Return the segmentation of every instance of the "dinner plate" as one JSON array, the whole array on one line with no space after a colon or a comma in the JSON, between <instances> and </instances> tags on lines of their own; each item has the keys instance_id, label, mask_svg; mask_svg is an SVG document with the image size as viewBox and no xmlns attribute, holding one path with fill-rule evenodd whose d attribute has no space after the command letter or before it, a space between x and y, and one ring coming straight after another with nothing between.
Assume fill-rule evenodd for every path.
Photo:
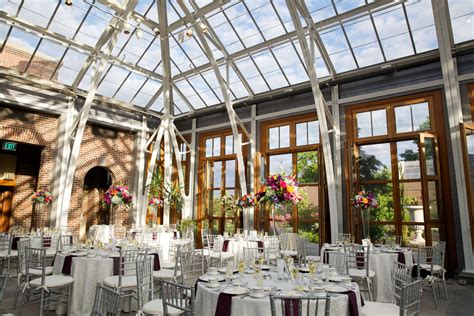
<instances>
[{"instance_id":1,"label":"dinner plate","mask_svg":"<svg viewBox=\"0 0 474 316\"><path fill-rule=\"evenodd\" d=\"M300 267L299 270L300 272L305 273L309 273L309 268L307 267Z\"/></svg>"},{"instance_id":2,"label":"dinner plate","mask_svg":"<svg viewBox=\"0 0 474 316\"><path fill-rule=\"evenodd\" d=\"M262 298L268 295L266 294L268 293L262 292L250 292L249 295L250 297L255 298Z\"/></svg>"},{"instance_id":3,"label":"dinner plate","mask_svg":"<svg viewBox=\"0 0 474 316\"><path fill-rule=\"evenodd\" d=\"M389 253L396 253L400 252L400 250L390 249L383 249L382 252Z\"/></svg>"},{"instance_id":4,"label":"dinner plate","mask_svg":"<svg viewBox=\"0 0 474 316\"><path fill-rule=\"evenodd\" d=\"M209 282L205 284L206 287L211 288L217 288L221 286L221 284L217 283L209 283Z\"/></svg>"},{"instance_id":5,"label":"dinner plate","mask_svg":"<svg viewBox=\"0 0 474 316\"><path fill-rule=\"evenodd\" d=\"M329 281L336 282L341 282L342 280L343 279L339 276L333 276L329 278Z\"/></svg>"},{"instance_id":6,"label":"dinner plate","mask_svg":"<svg viewBox=\"0 0 474 316\"><path fill-rule=\"evenodd\" d=\"M340 293L346 292L348 291L345 287L333 285L329 285L331 286L327 286L326 289L327 292Z\"/></svg>"},{"instance_id":7,"label":"dinner plate","mask_svg":"<svg viewBox=\"0 0 474 316\"><path fill-rule=\"evenodd\" d=\"M293 290L294 291L282 291L278 293L279 296L292 297L300 297L304 296L304 294Z\"/></svg>"},{"instance_id":8,"label":"dinner plate","mask_svg":"<svg viewBox=\"0 0 474 316\"><path fill-rule=\"evenodd\" d=\"M78 253L73 252L72 254L71 252L71 255L80 257L84 256L87 256L87 253L85 252L76 252Z\"/></svg>"},{"instance_id":9,"label":"dinner plate","mask_svg":"<svg viewBox=\"0 0 474 316\"><path fill-rule=\"evenodd\" d=\"M248 289L244 287L229 287L231 288L227 288L222 292L226 294L238 295L242 295L247 293L248 291Z\"/></svg>"},{"instance_id":10,"label":"dinner plate","mask_svg":"<svg viewBox=\"0 0 474 316\"><path fill-rule=\"evenodd\" d=\"M199 279L203 281L208 282L212 279L217 279L218 282L223 281L226 279L225 276L221 275L204 275L199 278Z\"/></svg>"},{"instance_id":11,"label":"dinner plate","mask_svg":"<svg viewBox=\"0 0 474 316\"><path fill-rule=\"evenodd\" d=\"M227 272L225 267L223 268L219 268L217 271L223 274L226 274ZM234 274L238 272L238 269L233 269L233 272Z\"/></svg>"}]
</instances>

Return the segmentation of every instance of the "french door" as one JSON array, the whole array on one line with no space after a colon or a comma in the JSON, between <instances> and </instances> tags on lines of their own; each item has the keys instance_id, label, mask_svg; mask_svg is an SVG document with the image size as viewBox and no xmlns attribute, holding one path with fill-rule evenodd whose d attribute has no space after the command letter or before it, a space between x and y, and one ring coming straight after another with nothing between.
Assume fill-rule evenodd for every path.
<instances>
[{"instance_id":1,"label":"french door","mask_svg":"<svg viewBox=\"0 0 474 316\"><path fill-rule=\"evenodd\" d=\"M0 186L0 232L7 232L9 229L9 224L12 207L13 190L14 186Z\"/></svg>"}]
</instances>

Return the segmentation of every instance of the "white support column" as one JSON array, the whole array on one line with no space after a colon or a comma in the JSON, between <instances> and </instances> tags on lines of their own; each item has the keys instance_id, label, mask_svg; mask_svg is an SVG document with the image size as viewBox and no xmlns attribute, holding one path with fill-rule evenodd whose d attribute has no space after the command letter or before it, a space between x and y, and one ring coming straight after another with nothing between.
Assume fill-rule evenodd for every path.
<instances>
[{"instance_id":1,"label":"white support column","mask_svg":"<svg viewBox=\"0 0 474 316\"><path fill-rule=\"evenodd\" d=\"M169 129L173 126L172 120L173 110L172 98L171 67L170 48L169 44L168 27L167 8L165 0L158 0L157 4L161 42L160 43L162 60L163 78L164 114L161 124L164 131L163 135L164 139L164 183L165 187L172 185L172 153L170 135ZM163 223L165 224L169 224L170 218L170 207L168 198L165 196L164 202Z\"/></svg>"},{"instance_id":2,"label":"white support column","mask_svg":"<svg viewBox=\"0 0 474 316\"><path fill-rule=\"evenodd\" d=\"M337 208L341 213L343 209L342 179L342 161L341 157L342 151L340 133L340 122L339 99L339 92L338 85L336 85L331 87L332 103L332 114L334 122L333 143L333 152L334 164L335 180L337 203ZM344 229L342 219L339 223L339 231L343 232Z\"/></svg>"},{"instance_id":3,"label":"white support column","mask_svg":"<svg viewBox=\"0 0 474 316\"><path fill-rule=\"evenodd\" d=\"M463 121L459 82L456 80L458 75L456 61L452 56L453 40L447 0L432 0L432 5L434 17L442 70L446 100L449 128L449 136L451 140L452 148L451 148L453 159L455 179L455 190L457 198L462 236L462 241L464 260L464 268L463 272L471 274L474 273L474 259L471 241L469 237L471 228L469 218L465 176L461 135L460 130L460 123Z\"/></svg>"},{"instance_id":4,"label":"white support column","mask_svg":"<svg viewBox=\"0 0 474 316\"><path fill-rule=\"evenodd\" d=\"M74 107L75 98L70 98L67 109L59 118L58 139L56 150L56 157L54 167L54 185L51 193L57 198L53 200L50 221L51 226L67 230L67 227L61 227L61 219L62 217L61 210L63 194L61 194L61 188L64 188L66 177L69 153L69 141L67 137L67 132L71 127L73 123ZM67 211L64 216L67 218Z\"/></svg>"},{"instance_id":5,"label":"white support column","mask_svg":"<svg viewBox=\"0 0 474 316\"><path fill-rule=\"evenodd\" d=\"M332 156L332 151L328 131L328 126L324 100L319 86L319 82L314 65L314 59L311 58L311 52L305 37L301 21L296 9L294 1L290 0L285 0L292 18L293 23L304 56L305 64L308 70L317 113L320 126L322 144L328 191L328 195L330 214L331 241L336 242L339 231L339 220L340 210L338 209L337 200L336 189Z\"/></svg>"},{"instance_id":6,"label":"white support column","mask_svg":"<svg viewBox=\"0 0 474 316\"><path fill-rule=\"evenodd\" d=\"M249 180L249 190L252 195L256 194L255 193L255 165L254 161L256 153L256 136L257 132L256 111L256 106L254 103L251 107L250 136L251 134L250 145L250 159L248 160ZM249 209L248 214L244 214L244 222L248 226L243 229L251 229L255 228L254 215L255 211L253 207Z\"/></svg>"},{"instance_id":7,"label":"white support column","mask_svg":"<svg viewBox=\"0 0 474 316\"><path fill-rule=\"evenodd\" d=\"M138 134L138 143L137 154L138 154L135 167L137 172L136 173L137 180L136 181L136 203L135 210L133 218L135 223L137 227L141 227L144 223L140 220L146 216L147 201L145 193L145 171L147 143L146 137L147 125L147 120L144 116L142 119L142 130ZM142 216L142 212L145 212L145 216Z\"/></svg>"},{"instance_id":8,"label":"white support column","mask_svg":"<svg viewBox=\"0 0 474 316\"><path fill-rule=\"evenodd\" d=\"M188 185L189 189L187 197L188 201L184 204L190 209L185 209L186 213L191 218L196 218L197 214L194 213L195 197L194 198L195 192L195 180L197 179L196 174L197 174L196 165L196 153L198 149L196 147L196 121L195 117L192 121L192 129L190 147L189 165L189 169L188 174L189 174Z\"/></svg>"},{"instance_id":9,"label":"white support column","mask_svg":"<svg viewBox=\"0 0 474 316\"><path fill-rule=\"evenodd\" d=\"M182 0L178 0L178 4L179 4L189 22L193 26L195 33L198 37L202 45L202 47L211 64L220 87L222 94L224 97L227 111L229 118L234 139L234 147L236 150L237 164L241 194L243 195L247 194L247 188L244 163L242 149L242 143L238 135L237 120L236 121L237 114L235 113L230 95L230 89L228 83L226 83L220 72L219 67L207 41L206 37L203 33L196 20L192 15L187 7Z\"/></svg>"}]
</instances>

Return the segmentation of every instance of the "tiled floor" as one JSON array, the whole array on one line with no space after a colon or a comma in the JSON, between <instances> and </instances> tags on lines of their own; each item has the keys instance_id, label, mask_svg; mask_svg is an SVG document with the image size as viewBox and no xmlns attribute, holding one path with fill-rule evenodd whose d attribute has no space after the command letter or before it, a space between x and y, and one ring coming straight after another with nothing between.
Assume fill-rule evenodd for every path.
<instances>
[{"instance_id":1,"label":"tiled floor","mask_svg":"<svg viewBox=\"0 0 474 316\"><path fill-rule=\"evenodd\" d=\"M474 316L474 285L463 286L458 284L457 280L451 279L448 283L449 300L445 300L442 293L438 293L438 299L439 307L437 311L435 308L431 293L427 291L423 291L423 296L421 308L421 315L434 316L448 315L455 316ZM15 291L16 280L11 279L8 283L6 292L3 300L0 305L0 314L3 315L10 313L15 315L15 311L12 311L13 299ZM33 316L38 314L38 305L25 306L24 315Z\"/></svg>"}]
</instances>

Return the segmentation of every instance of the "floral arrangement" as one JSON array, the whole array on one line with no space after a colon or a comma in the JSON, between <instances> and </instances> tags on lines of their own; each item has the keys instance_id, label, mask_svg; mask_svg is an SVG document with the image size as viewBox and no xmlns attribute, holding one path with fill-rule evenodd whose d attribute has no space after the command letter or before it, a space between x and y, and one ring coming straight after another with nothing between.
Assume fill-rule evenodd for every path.
<instances>
[{"instance_id":1,"label":"floral arrangement","mask_svg":"<svg viewBox=\"0 0 474 316\"><path fill-rule=\"evenodd\" d=\"M292 219L291 214L287 213L283 215L277 214L278 215L274 215L275 226L281 230L284 229L285 231L287 227L288 229L291 219Z\"/></svg>"},{"instance_id":2,"label":"floral arrangement","mask_svg":"<svg viewBox=\"0 0 474 316\"><path fill-rule=\"evenodd\" d=\"M158 207L163 205L163 200L157 197L151 197L148 202L148 205L152 207Z\"/></svg>"},{"instance_id":3,"label":"floral arrangement","mask_svg":"<svg viewBox=\"0 0 474 316\"><path fill-rule=\"evenodd\" d=\"M247 208L252 207L255 205L255 201L254 197L250 194L247 194L243 196L237 201L237 206L241 208Z\"/></svg>"},{"instance_id":4,"label":"floral arrangement","mask_svg":"<svg viewBox=\"0 0 474 316\"><path fill-rule=\"evenodd\" d=\"M34 205L35 204L48 204L52 203L53 199L53 196L49 190L45 187L43 187L43 188L39 190L34 192L32 197L31 199Z\"/></svg>"},{"instance_id":5,"label":"floral arrangement","mask_svg":"<svg viewBox=\"0 0 474 316\"><path fill-rule=\"evenodd\" d=\"M111 185L107 191L105 192L104 197L105 203L108 205L116 206L123 205L126 207L128 207L132 205L132 196L129 192L129 190L128 186L115 185Z\"/></svg>"},{"instance_id":6,"label":"floral arrangement","mask_svg":"<svg viewBox=\"0 0 474 316\"><path fill-rule=\"evenodd\" d=\"M220 202L222 208L225 212L226 216L232 217L233 216L238 216L240 210L234 197L230 195L225 195L221 197L219 202Z\"/></svg>"},{"instance_id":7,"label":"floral arrangement","mask_svg":"<svg viewBox=\"0 0 474 316\"><path fill-rule=\"evenodd\" d=\"M351 205L356 208L365 209L372 207L370 208L376 208L379 206L378 205L373 193L371 192L365 193L367 192L361 191L353 197Z\"/></svg>"},{"instance_id":8,"label":"floral arrangement","mask_svg":"<svg viewBox=\"0 0 474 316\"><path fill-rule=\"evenodd\" d=\"M265 180L264 184L260 190L256 195L256 200L260 202L270 202L274 204L292 204L296 205L303 200L303 196L298 193L298 183L293 176L279 175L269 175Z\"/></svg>"}]
</instances>

